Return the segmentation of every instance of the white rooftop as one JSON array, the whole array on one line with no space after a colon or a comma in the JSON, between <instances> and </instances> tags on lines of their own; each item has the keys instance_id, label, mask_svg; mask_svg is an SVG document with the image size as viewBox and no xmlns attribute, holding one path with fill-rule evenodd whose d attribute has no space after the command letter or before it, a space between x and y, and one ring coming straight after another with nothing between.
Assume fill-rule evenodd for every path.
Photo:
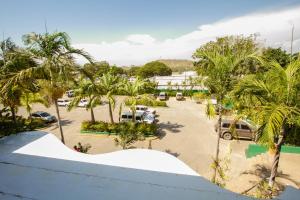
<instances>
[{"instance_id":1,"label":"white rooftop","mask_svg":"<svg viewBox=\"0 0 300 200\"><path fill-rule=\"evenodd\" d=\"M91 199L120 200L129 199L133 200L140 199L147 200L154 199L156 200L165 199L175 200L188 199L251 199L250 198L219 188L200 176L194 171L178 159L169 154L152 150L146 150L138 149L121 151L99 155L91 155L79 153L72 150L63 145L54 135L41 132L27 132L0 139L0 200L28 199L41 200L62 200ZM299 191L295 189L288 188L279 199L298 199Z\"/></svg>"}]
</instances>

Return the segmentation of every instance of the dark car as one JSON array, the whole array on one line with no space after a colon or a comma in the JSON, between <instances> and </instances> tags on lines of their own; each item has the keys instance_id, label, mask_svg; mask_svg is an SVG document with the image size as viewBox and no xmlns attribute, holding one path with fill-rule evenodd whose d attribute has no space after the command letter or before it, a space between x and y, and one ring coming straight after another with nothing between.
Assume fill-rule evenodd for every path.
<instances>
[{"instance_id":1,"label":"dark car","mask_svg":"<svg viewBox=\"0 0 300 200\"><path fill-rule=\"evenodd\" d=\"M48 123L55 122L57 121L56 117L46 112L40 111L38 111L31 114L32 119L33 118L38 118L43 120L47 122Z\"/></svg>"}]
</instances>

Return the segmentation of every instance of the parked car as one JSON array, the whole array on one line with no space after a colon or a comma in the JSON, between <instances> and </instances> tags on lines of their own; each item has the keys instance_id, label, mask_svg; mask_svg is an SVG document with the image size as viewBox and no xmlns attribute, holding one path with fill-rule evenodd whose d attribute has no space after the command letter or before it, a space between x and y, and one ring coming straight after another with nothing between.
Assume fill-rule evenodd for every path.
<instances>
[{"instance_id":1,"label":"parked car","mask_svg":"<svg viewBox=\"0 0 300 200\"><path fill-rule=\"evenodd\" d=\"M158 97L159 99L159 100L163 101L167 100L167 94L164 92L160 92Z\"/></svg>"},{"instance_id":2,"label":"parked car","mask_svg":"<svg viewBox=\"0 0 300 200\"><path fill-rule=\"evenodd\" d=\"M81 99L77 106L80 107L86 107L88 105L88 101L85 99Z\"/></svg>"},{"instance_id":3,"label":"parked car","mask_svg":"<svg viewBox=\"0 0 300 200\"><path fill-rule=\"evenodd\" d=\"M72 90L68 90L66 93L69 98L72 97L74 97L74 91Z\"/></svg>"},{"instance_id":4,"label":"parked car","mask_svg":"<svg viewBox=\"0 0 300 200\"><path fill-rule=\"evenodd\" d=\"M182 93L181 92L177 92L176 95L176 100L181 101L179 100L184 100L184 97Z\"/></svg>"},{"instance_id":5,"label":"parked car","mask_svg":"<svg viewBox=\"0 0 300 200\"><path fill-rule=\"evenodd\" d=\"M46 112L40 111L38 111L31 114L32 119L33 118L38 118L43 120L49 123L54 122L58 121L57 120L56 117Z\"/></svg>"},{"instance_id":6,"label":"parked car","mask_svg":"<svg viewBox=\"0 0 300 200\"><path fill-rule=\"evenodd\" d=\"M253 140L256 140L256 134L258 127L251 122L247 120L242 120L236 121L232 119L223 119L221 123L221 133L220 137L221 137L226 140L230 140L234 138L245 138ZM215 130L217 133L218 129L218 122L215 126Z\"/></svg>"},{"instance_id":7,"label":"parked car","mask_svg":"<svg viewBox=\"0 0 300 200\"><path fill-rule=\"evenodd\" d=\"M136 111L143 111L147 113L150 113L155 115L156 111L156 110L143 105L136 105Z\"/></svg>"},{"instance_id":8,"label":"parked car","mask_svg":"<svg viewBox=\"0 0 300 200\"><path fill-rule=\"evenodd\" d=\"M70 103L70 101L66 99L58 99L57 102L58 106L65 106L65 107L69 105Z\"/></svg>"},{"instance_id":9,"label":"parked car","mask_svg":"<svg viewBox=\"0 0 300 200\"><path fill-rule=\"evenodd\" d=\"M144 115L143 122L147 123L148 124L152 124L156 122L155 116L147 114L148 115Z\"/></svg>"}]
</instances>

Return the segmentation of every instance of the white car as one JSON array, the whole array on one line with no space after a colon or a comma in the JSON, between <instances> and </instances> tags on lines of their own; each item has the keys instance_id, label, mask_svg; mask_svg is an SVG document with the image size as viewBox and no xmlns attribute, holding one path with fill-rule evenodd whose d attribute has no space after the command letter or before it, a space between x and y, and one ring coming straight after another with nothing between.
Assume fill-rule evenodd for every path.
<instances>
[{"instance_id":1,"label":"white car","mask_svg":"<svg viewBox=\"0 0 300 200\"><path fill-rule=\"evenodd\" d=\"M164 92L160 92L158 97L160 101L164 101L167 100L167 94Z\"/></svg>"},{"instance_id":2,"label":"white car","mask_svg":"<svg viewBox=\"0 0 300 200\"><path fill-rule=\"evenodd\" d=\"M78 102L78 107L86 107L88 105L88 101L85 99L81 99L79 103Z\"/></svg>"},{"instance_id":3,"label":"white car","mask_svg":"<svg viewBox=\"0 0 300 200\"><path fill-rule=\"evenodd\" d=\"M57 102L58 106L64 106L65 107L69 105L70 103L70 101L66 99L58 99Z\"/></svg>"},{"instance_id":4,"label":"white car","mask_svg":"<svg viewBox=\"0 0 300 200\"><path fill-rule=\"evenodd\" d=\"M139 111L143 111L147 113L155 115L156 111L156 110L143 105L136 105L136 111L138 112Z\"/></svg>"}]
</instances>

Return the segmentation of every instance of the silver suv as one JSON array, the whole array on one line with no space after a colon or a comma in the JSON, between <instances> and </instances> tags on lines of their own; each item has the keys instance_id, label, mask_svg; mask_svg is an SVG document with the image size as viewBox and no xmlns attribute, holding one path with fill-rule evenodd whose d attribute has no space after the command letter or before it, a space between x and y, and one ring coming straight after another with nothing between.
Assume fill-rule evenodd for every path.
<instances>
[{"instance_id":1,"label":"silver suv","mask_svg":"<svg viewBox=\"0 0 300 200\"><path fill-rule=\"evenodd\" d=\"M257 140L256 139L257 126L255 125L251 122L247 120L241 120L237 121L230 119L223 119L221 123L221 133L220 137L221 137L226 140L230 140L234 138L245 138L253 140ZM218 129L218 122L215 126L215 130L217 133Z\"/></svg>"}]
</instances>

